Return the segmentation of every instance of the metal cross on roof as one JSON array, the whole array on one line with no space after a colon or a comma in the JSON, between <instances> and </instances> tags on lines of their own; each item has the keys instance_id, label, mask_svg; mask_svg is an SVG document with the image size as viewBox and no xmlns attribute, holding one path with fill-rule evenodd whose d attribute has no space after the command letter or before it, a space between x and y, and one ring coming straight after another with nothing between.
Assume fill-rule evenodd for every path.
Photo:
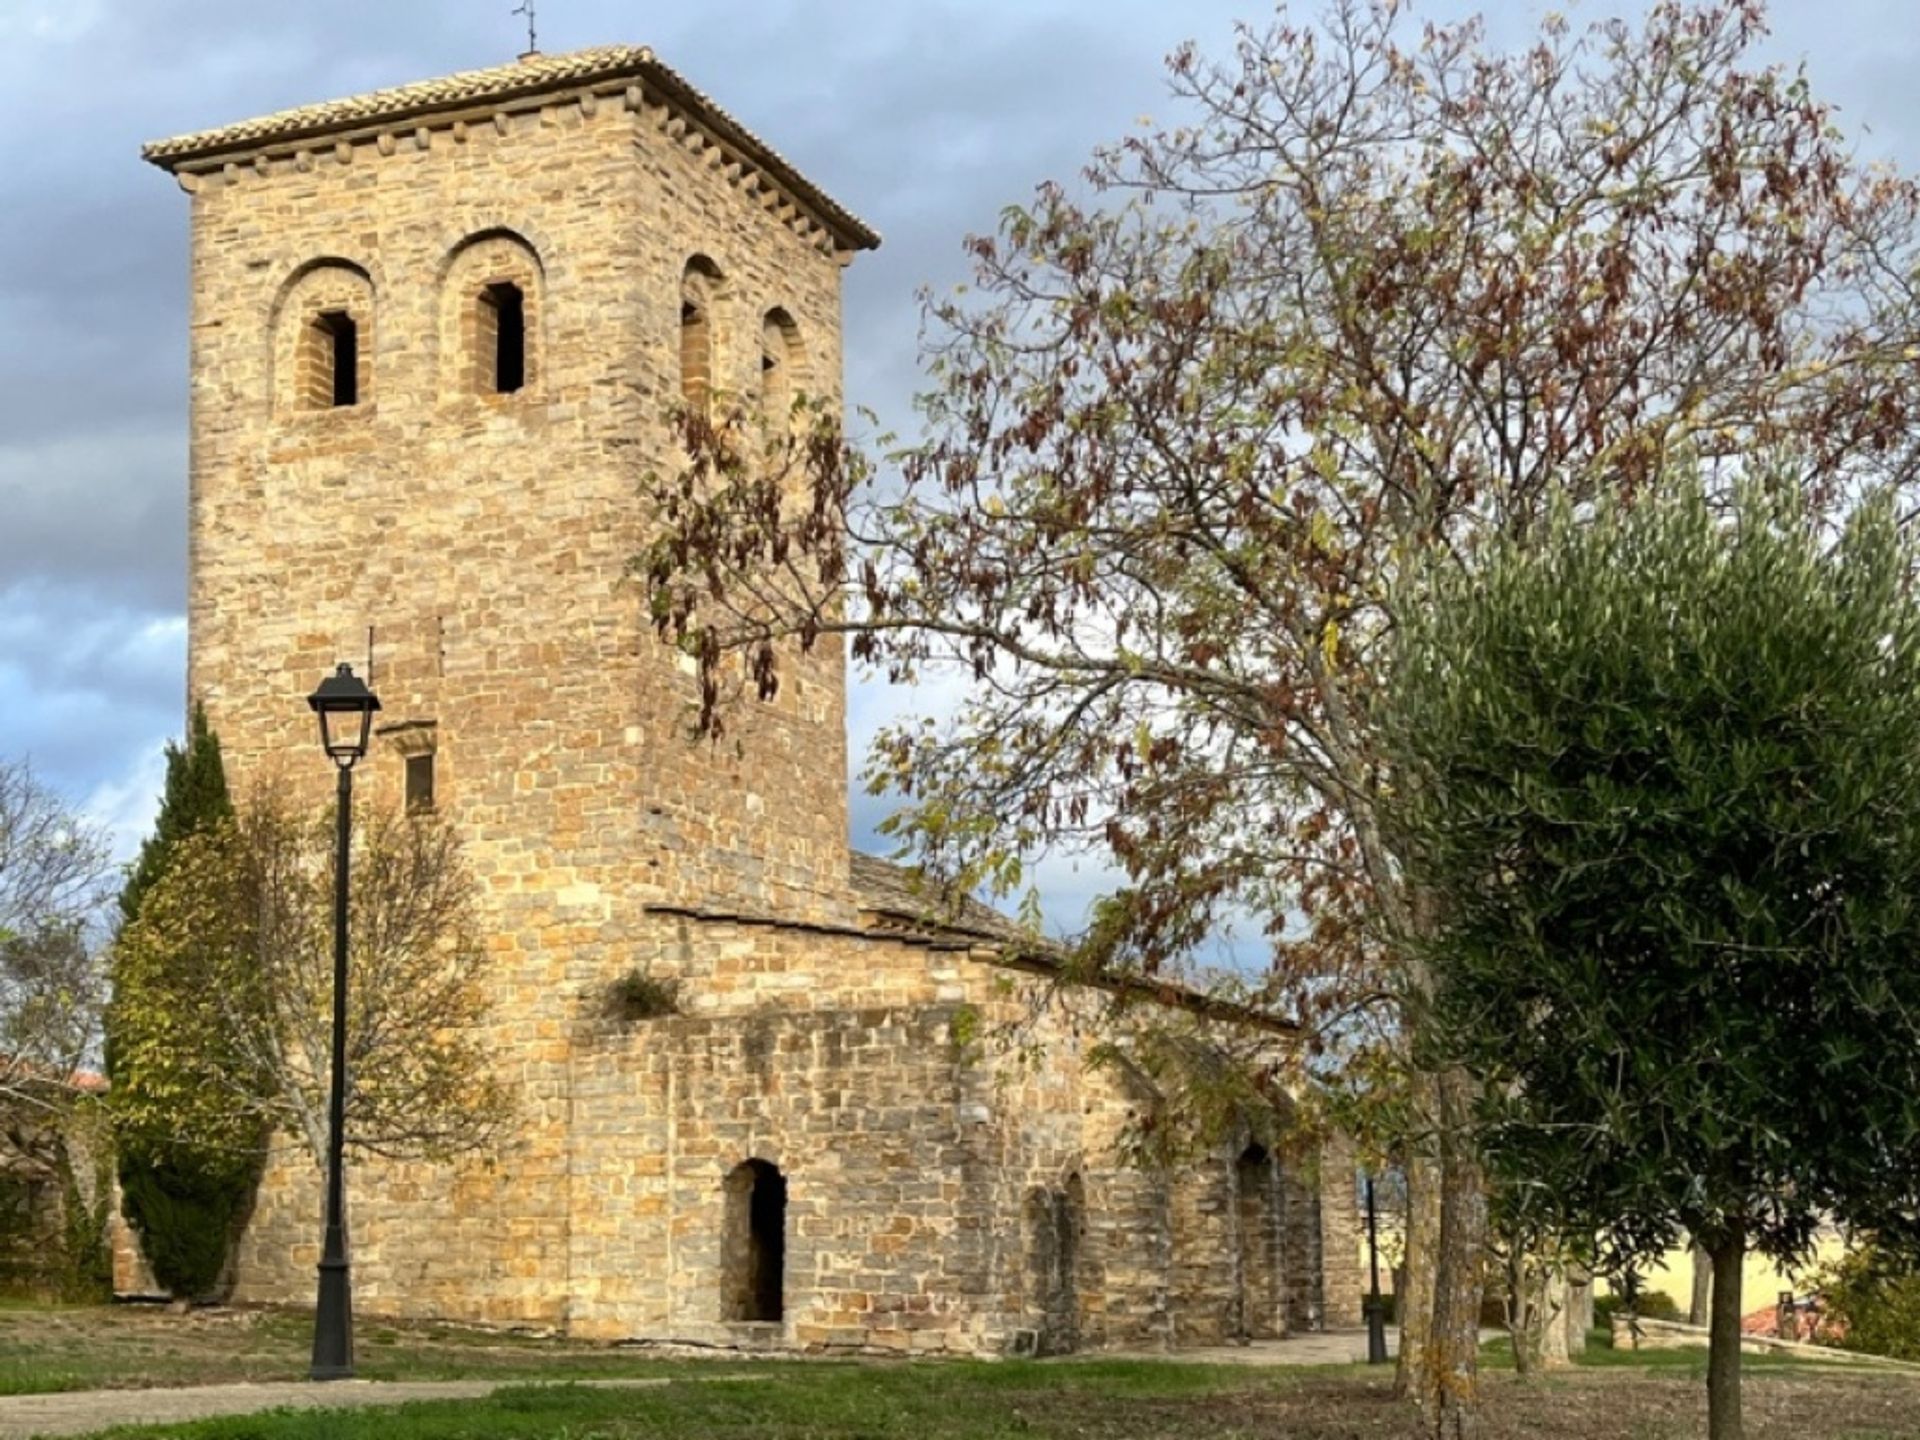
<instances>
[{"instance_id":1,"label":"metal cross on roof","mask_svg":"<svg viewBox=\"0 0 1920 1440\"><path fill-rule=\"evenodd\" d=\"M526 19L528 35L527 55L538 54L536 0L521 0L521 2L511 13L515 15L523 15Z\"/></svg>"}]
</instances>

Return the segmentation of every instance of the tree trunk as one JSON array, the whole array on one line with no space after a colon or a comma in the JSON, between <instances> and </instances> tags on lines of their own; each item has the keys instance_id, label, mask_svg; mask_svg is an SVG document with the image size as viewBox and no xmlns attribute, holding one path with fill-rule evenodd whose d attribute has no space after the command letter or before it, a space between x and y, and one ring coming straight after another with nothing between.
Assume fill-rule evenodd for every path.
<instances>
[{"instance_id":1,"label":"tree trunk","mask_svg":"<svg viewBox=\"0 0 1920 1440\"><path fill-rule=\"evenodd\" d=\"M1539 1359L1544 1369L1567 1368L1571 1363L1569 1341L1570 1296L1571 1290L1564 1264L1554 1264L1545 1274L1538 1290L1540 1341Z\"/></svg>"},{"instance_id":2,"label":"tree trunk","mask_svg":"<svg viewBox=\"0 0 1920 1440\"><path fill-rule=\"evenodd\" d=\"M1515 1372L1521 1376L1531 1375L1538 1366L1540 1337L1538 1301L1523 1248L1517 1240L1511 1248L1506 1267L1508 1329Z\"/></svg>"},{"instance_id":3,"label":"tree trunk","mask_svg":"<svg viewBox=\"0 0 1920 1440\"><path fill-rule=\"evenodd\" d=\"M1712 1271L1711 1325L1708 1376L1708 1440L1742 1440L1743 1432L1740 1385L1742 1278L1744 1258L1744 1236L1739 1231L1715 1240L1711 1247Z\"/></svg>"},{"instance_id":4,"label":"tree trunk","mask_svg":"<svg viewBox=\"0 0 1920 1440\"><path fill-rule=\"evenodd\" d=\"M1704 1327L1710 1323L1710 1303L1712 1290L1713 1258L1696 1239L1691 1251L1692 1268L1690 1301L1688 1319L1690 1324Z\"/></svg>"},{"instance_id":5,"label":"tree trunk","mask_svg":"<svg viewBox=\"0 0 1920 1440\"><path fill-rule=\"evenodd\" d=\"M1569 1274L1567 1312L1565 1318L1565 1338L1570 1362L1586 1352L1594 1320L1594 1276L1582 1267Z\"/></svg>"},{"instance_id":6,"label":"tree trunk","mask_svg":"<svg viewBox=\"0 0 1920 1440\"><path fill-rule=\"evenodd\" d=\"M1488 1220L1483 1176L1470 1127L1474 1084L1464 1072L1450 1069L1435 1080L1440 1112L1441 1204L1439 1248L1435 1270L1434 1318L1424 1370L1429 1394L1422 1396L1433 1440L1469 1440L1475 1431L1479 1326Z\"/></svg>"},{"instance_id":7,"label":"tree trunk","mask_svg":"<svg viewBox=\"0 0 1920 1440\"><path fill-rule=\"evenodd\" d=\"M1421 1415L1421 1432L1435 1440L1467 1440L1474 1432L1480 1312L1487 1227L1484 1181L1470 1131L1473 1082L1464 1072L1448 1071L1425 1082L1437 1133L1434 1152L1409 1158L1405 1293L1401 1302L1401 1348L1395 1393L1412 1400Z\"/></svg>"},{"instance_id":8,"label":"tree trunk","mask_svg":"<svg viewBox=\"0 0 1920 1440\"><path fill-rule=\"evenodd\" d=\"M1406 1164L1407 1206L1402 1284L1395 1298L1400 1336L1395 1392L1399 1397L1418 1400L1424 1392L1419 1377L1424 1371L1433 1318L1442 1193L1440 1167L1431 1157L1416 1153Z\"/></svg>"}]
</instances>

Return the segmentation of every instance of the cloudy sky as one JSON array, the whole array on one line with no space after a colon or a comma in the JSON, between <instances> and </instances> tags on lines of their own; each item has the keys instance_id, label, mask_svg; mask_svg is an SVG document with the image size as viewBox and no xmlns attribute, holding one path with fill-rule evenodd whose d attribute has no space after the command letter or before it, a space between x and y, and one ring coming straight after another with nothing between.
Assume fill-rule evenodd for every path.
<instances>
[{"instance_id":1,"label":"cloudy sky","mask_svg":"<svg viewBox=\"0 0 1920 1440\"><path fill-rule=\"evenodd\" d=\"M509 0L0 0L0 180L8 200L0 248L0 757L28 757L42 776L132 845L151 815L162 743L180 726L184 661L186 200L166 177L138 162L140 142L295 105L511 59L525 41ZM1071 176L1096 144L1123 134L1141 114L1167 117L1160 59L1184 38L1225 54L1235 18L1265 19L1254 0L928 0L539 0L540 48L549 52L612 42L646 42L885 234L887 245L848 274L847 395L903 425L916 373L917 287L963 279L959 242L1045 178ZM1862 148L1920 170L1920 40L1911 0L1775 0L1772 54L1807 67ZM1056 868L1044 877L1050 914L1071 924L1096 877ZM854 746L880 718L914 702L875 683L853 693ZM1485 0L1499 37L1523 37L1546 6ZM1638 10L1637 0L1572 7L1575 17ZM863 796L856 803L856 842L877 814ZM1449 18L1472 7L1428 0L1421 12Z\"/></svg>"}]
</instances>

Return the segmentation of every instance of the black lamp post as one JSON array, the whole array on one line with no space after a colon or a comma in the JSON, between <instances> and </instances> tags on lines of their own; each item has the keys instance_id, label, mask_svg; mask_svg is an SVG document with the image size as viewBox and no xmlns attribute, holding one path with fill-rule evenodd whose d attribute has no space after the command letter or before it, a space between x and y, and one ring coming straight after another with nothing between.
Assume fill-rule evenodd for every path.
<instances>
[{"instance_id":1,"label":"black lamp post","mask_svg":"<svg viewBox=\"0 0 1920 1440\"><path fill-rule=\"evenodd\" d=\"M373 716L381 707L378 699L344 662L333 675L326 677L308 701L318 716L324 749L337 766L337 839L335 863L333 1009L325 1234L319 1273L311 1378L317 1381L353 1378L350 1270L344 1228L344 1166L348 889L351 812L351 767L367 753Z\"/></svg>"},{"instance_id":2,"label":"black lamp post","mask_svg":"<svg viewBox=\"0 0 1920 1440\"><path fill-rule=\"evenodd\" d=\"M1370 1293L1363 1306L1368 1332L1368 1364L1385 1364L1389 1359L1385 1330L1385 1304L1380 1288L1377 1216L1374 1178L1370 1174L1366 1180L1367 1231L1370 1273Z\"/></svg>"}]
</instances>

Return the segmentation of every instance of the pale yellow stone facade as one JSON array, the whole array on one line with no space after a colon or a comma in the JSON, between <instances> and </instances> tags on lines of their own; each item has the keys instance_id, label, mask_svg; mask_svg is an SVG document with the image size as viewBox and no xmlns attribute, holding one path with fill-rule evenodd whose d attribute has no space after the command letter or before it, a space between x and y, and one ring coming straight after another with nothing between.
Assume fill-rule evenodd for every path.
<instances>
[{"instance_id":1,"label":"pale yellow stone facade","mask_svg":"<svg viewBox=\"0 0 1920 1440\"><path fill-rule=\"evenodd\" d=\"M542 1326L599 1338L856 1350L999 1351L1212 1340L1358 1318L1351 1166L1230 1153L1175 1177L1128 1170L1113 1143L1137 1097L1084 1067L1070 999L1044 1027L1041 1063L1015 1067L967 1036L1020 1008L1039 980L1009 973L988 935L921 923L890 872L848 852L843 659L823 651L718 747L686 740L696 687L681 658L655 640L625 566L648 537L638 478L675 463L666 415L683 393L839 395L841 269L878 238L644 49L551 56L149 146L192 196L190 695L207 707L240 790L270 775L324 791L305 694L336 661L372 655L385 732L358 783L397 801L408 757L432 756L436 805L455 820L483 887L499 1064L518 1104L513 1144L451 1166L357 1162L350 1176L356 1303L361 1312ZM239 1260L238 1299L302 1304L312 1293L321 1208L310 1161L293 1149L273 1162ZM681 982L682 1014L610 1019L608 987L635 969ZM503 325L525 340L515 361L499 345Z\"/></svg>"}]
</instances>

